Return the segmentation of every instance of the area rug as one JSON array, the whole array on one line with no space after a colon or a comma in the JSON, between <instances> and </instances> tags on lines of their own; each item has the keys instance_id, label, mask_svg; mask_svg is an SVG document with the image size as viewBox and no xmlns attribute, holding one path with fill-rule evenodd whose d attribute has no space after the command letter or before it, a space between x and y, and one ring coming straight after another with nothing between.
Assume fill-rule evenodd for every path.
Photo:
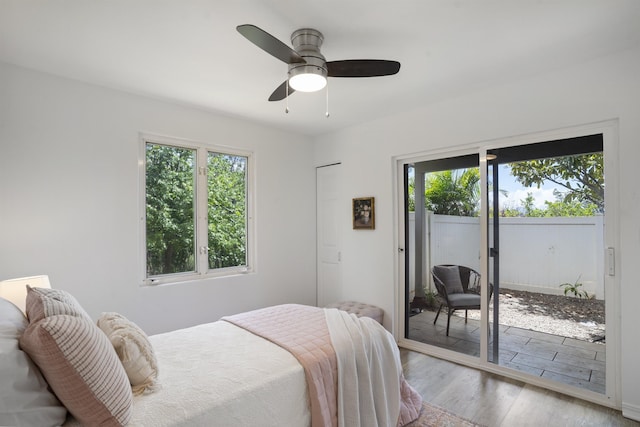
<instances>
[{"instance_id":1,"label":"area rug","mask_svg":"<svg viewBox=\"0 0 640 427\"><path fill-rule=\"evenodd\" d=\"M424 402L419 418L405 427L480 427L480 425L458 416L444 409L428 403Z\"/></svg>"}]
</instances>

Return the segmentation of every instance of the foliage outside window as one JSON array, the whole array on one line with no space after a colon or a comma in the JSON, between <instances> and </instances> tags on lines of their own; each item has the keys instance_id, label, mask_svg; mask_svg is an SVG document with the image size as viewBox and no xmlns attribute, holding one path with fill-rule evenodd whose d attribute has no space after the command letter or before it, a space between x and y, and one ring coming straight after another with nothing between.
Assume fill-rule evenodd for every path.
<instances>
[{"instance_id":1,"label":"foliage outside window","mask_svg":"<svg viewBox=\"0 0 640 427\"><path fill-rule=\"evenodd\" d=\"M146 143L146 249L147 276L187 272L195 272L195 174L196 150Z\"/></svg>"},{"instance_id":2,"label":"foliage outside window","mask_svg":"<svg viewBox=\"0 0 640 427\"><path fill-rule=\"evenodd\" d=\"M480 174L478 168L468 168L470 169L446 170L441 172L431 173L426 175L425 191L425 203L427 210L431 211L437 214L460 216L469 216L474 217L479 215L480 191Z\"/></svg>"},{"instance_id":3,"label":"foliage outside window","mask_svg":"<svg viewBox=\"0 0 640 427\"><path fill-rule=\"evenodd\" d=\"M158 283L196 278L208 274L236 273L250 270L250 252L248 243L250 239L248 172L250 158L248 154L228 152L199 145L178 145L174 142L144 140L145 209L144 222L145 279L147 283Z\"/></svg>"},{"instance_id":4,"label":"foliage outside window","mask_svg":"<svg viewBox=\"0 0 640 427\"><path fill-rule=\"evenodd\" d=\"M500 217L559 217L592 216L604 213L604 191L603 156L601 152L578 155L539 159L527 161L507 163L510 173L524 188L539 187L545 183L552 183L566 191L554 190L555 201L545 201L544 208L535 208L532 192L527 193L527 198L520 200L520 206L503 206L500 211ZM479 212L480 187L479 168L449 170L427 173L425 177L425 208L437 214L461 216L477 216ZM414 176L409 177L409 211L414 211ZM507 191L499 190L503 194L507 195Z\"/></svg>"},{"instance_id":5,"label":"foliage outside window","mask_svg":"<svg viewBox=\"0 0 640 427\"><path fill-rule=\"evenodd\" d=\"M550 182L564 188L566 192L555 192L556 202L547 202L549 211L557 210L566 204L568 212L578 211L578 215L566 215L573 216L593 215L604 212L604 175L603 152L587 154L541 159L529 161L511 163L510 167L512 176L526 188L535 185L539 188L544 182ZM537 216L554 216L542 214Z\"/></svg>"},{"instance_id":6,"label":"foliage outside window","mask_svg":"<svg viewBox=\"0 0 640 427\"><path fill-rule=\"evenodd\" d=\"M246 265L246 206L246 172L247 158L243 157L209 152L208 157L208 242L208 263L210 269L242 266Z\"/></svg>"},{"instance_id":7,"label":"foliage outside window","mask_svg":"<svg viewBox=\"0 0 640 427\"><path fill-rule=\"evenodd\" d=\"M425 208L437 214L474 217L479 215L480 191L480 176L478 168L449 170L427 173L425 177ZM409 211L415 211L415 206L414 186L415 176L409 178Z\"/></svg>"}]
</instances>

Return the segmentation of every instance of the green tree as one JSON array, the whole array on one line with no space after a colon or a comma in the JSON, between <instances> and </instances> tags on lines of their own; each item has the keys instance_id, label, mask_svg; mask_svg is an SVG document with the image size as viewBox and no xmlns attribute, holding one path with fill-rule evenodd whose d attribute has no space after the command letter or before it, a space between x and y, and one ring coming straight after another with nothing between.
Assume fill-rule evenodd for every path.
<instances>
[{"instance_id":1,"label":"green tree","mask_svg":"<svg viewBox=\"0 0 640 427\"><path fill-rule=\"evenodd\" d=\"M598 212L604 212L604 188L603 157L602 152L582 155L558 157L520 162L510 164L511 173L523 186L528 187L535 185L539 188L546 180L563 187L567 190L562 197L563 201L567 203L577 202L585 207L591 204L596 206Z\"/></svg>"},{"instance_id":2,"label":"green tree","mask_svg":"<svg viewBox=\"0 0 640 427\"><path fill-rule=\"evenodd\" d=\"M522 216L522 213L518 209L510 207L505 208L501 209L500 213L500 217L518 217Z\"/></svg>"},{"instance_id":3,"label":"green tree","mask_svg":"<svg viewBox=\"0 0 640 427\"><path fill-rule=\"evenodd\" d=\"M532 217L565 217L592 216L598 213L597 205L590 203L584 203L577 200L565 201L562 193L555 191L556 201L545 201L545 208L536 208L533 203L534 200L531 192L527 193L527 197L522 201L523 211L523 216Z\"/></svg>"},{"instance_id":4,"label":"green tree","mask_svg":"<svg viewBox=\"0 0 640 427\"><path fill-rule=\"evenodd\" d=\"M147 144L146 149L146 233L147 255L147 272L148 276L189 271L194 271L195 267L194 253L195 249L194 220L194 172L195 150L152 144Z\"/></svg>"},{"instance_id":5,"label":"green tree","mask_svg":"<svg viewBox=\"0 0 640 427\"><path fill-rule=\"evenodd\" d=\"M196 271L196 219L195 215L196 197L196 150L148 143L146 149L146 222L147 276ZM246 220L246 174L247 158L209 152L207 164L207 208L208 260L210 269L240 266L246 266L247 225Z\"/></svg>"},{"instance_id":6,"label":"green tree","mask_svg":"<svg viewBox=\"0 0 640 427\"><path fill-rule=\"evenodd\" d=\"M410 176L408 180L408 208L409 212L414 212L415 210L415 176Z\"/></svg>"},{"instance_id":7,"label":"green tree","mask_svg":"<svg viewBox=\"0 0 640 427\"><path fill-rule=\"evenodd\" d=\"M480 176L478 168L468 168L470 169L452 170L430 173L426 175L425 192L425 207L437 214L464 216L478 216L480 192Z\"/></svg>"},{"instance_id":8,"label":"green tree","mask_svg":"<svg viewBox=\"0 0 640 427\"><path fill-rule=\"evenodd\" d=\"M545 205L544 216L549 217L574 217L593 216L601 213L597 205L590 203L584 204L576 200L568 202L557 200L553 202L545 201Z\"/></svg>"},{"instance_id":9,"label":"green tree","mask_svg":"<svg viewBox=\"0 0 640 427\"><path fill-rule=\"evenodd\" d=\"M208 222L209 268L220 268L246 265L246 238L247 234L246 213L246 157L241 157L215 153L209 153L208 160Z\"/></svg>"},{"instance_id":10,"label":"green tree","mask_svg":"<svg viewBox=\"0 0 640 427\"><path fill-rule=\"evenodd\" d=\"M532 193L528 192L525 199L521 200L523 213L523 216L530 217L540 217L544 216L544 211L535 207L534 202L535 201Z\"/></svg>"},{"instance_id":11,"label":"green tree","mask_svg":"<svg viewBox=\"0 0 640 427\"><path fill-rule=\"evenodd\" d=\"M545 206L542 208L535 207L533 194L529 191L525 199L520 200L521 205L518 207L509 206L502 209L500 213L500 217L572 217L593 216L599 213L596 205L592 203L585 203L575 200L569 201L565 201L562 193L555 191L556 200L552 202L550 201L545 201Z\"/></svg>"}]
</instances>

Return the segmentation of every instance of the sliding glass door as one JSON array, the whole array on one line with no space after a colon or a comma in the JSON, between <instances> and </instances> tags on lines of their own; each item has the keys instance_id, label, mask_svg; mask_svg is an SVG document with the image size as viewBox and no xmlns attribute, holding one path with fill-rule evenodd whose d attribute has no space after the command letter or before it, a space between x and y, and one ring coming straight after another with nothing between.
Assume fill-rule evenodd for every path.
<instances>
[{"instance_id":1,"label":"sliding glass door","mask_svg":"<svg viewBox=\"0 0 640 427\"><path fill-rule=\"evenodd\" d=\"M605 393L606 377L606 357L604 274L604 200L603 139L601 134L488 150L487 169L489 201L489 273L494 292L490 309L491 335L488 360L496 364L537 376L599 393Z\"/></svg>"},{"instance_id":2,"label":"sliding glass door","mask_svg":"<svg viewBox=\"0 0 640 427\"><path fill-rule=\"evenodd\" d=\"M406 337L414 340L476 357L480 357L480 263L479 253L480 237L480 181L479 158L476 154L410 163L405 166L405 191L406 195L405 216L408 226L405 230L408 246L407 267L407 286Z\"/></svg>"},{"instance_id":3,"label":"sliding glass door","mask_svg":"<svg viewBox=\"0 0 640 427\"><path fill-rule=\"evenodd\" d=\"M419 349L459 362L490 368L540 385L551 384L557 389L603 401L611 399L617 390L610 372L615 372L617 352L608 347L620 335L605 319L611 312L610 296L615 295L615 236L608 211L611 197L605 197L605 164L611 167L612 161L605 158L604 148L606 137L604 133L585 133L581 136L514 144L501 142L463 155L415 158L402 161L402 243L400 248L403 276L403 338Z\"/></svg>"}]
</instances>

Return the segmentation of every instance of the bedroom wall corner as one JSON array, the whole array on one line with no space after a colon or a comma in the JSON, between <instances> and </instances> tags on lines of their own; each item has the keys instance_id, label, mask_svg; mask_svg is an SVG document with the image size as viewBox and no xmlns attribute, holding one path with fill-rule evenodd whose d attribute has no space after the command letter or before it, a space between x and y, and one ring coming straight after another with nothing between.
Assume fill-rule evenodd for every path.
<instances>
[{"instance_id":1,"label":"bedroom wall corner","mask_svg":"<svg viewBox=\"0 0 640 427\"><path fill-rule=\"evenodd\" d=\"M315 304L315 225L308 218L315 218L314 175L311 140L306 136L289 133L230 117L49 75L5 64L0 65L0 279L48 273L52 286L71 292L95 319L103 311L119 311L151 334L216 320L221 316L279 303ZM257 269L255 273L153 287L141 286L139 251L139 206L138 157L140 132L163 135L234 147L254 151L256 162L256 211Z\"/></svg>"}]
</instances>

